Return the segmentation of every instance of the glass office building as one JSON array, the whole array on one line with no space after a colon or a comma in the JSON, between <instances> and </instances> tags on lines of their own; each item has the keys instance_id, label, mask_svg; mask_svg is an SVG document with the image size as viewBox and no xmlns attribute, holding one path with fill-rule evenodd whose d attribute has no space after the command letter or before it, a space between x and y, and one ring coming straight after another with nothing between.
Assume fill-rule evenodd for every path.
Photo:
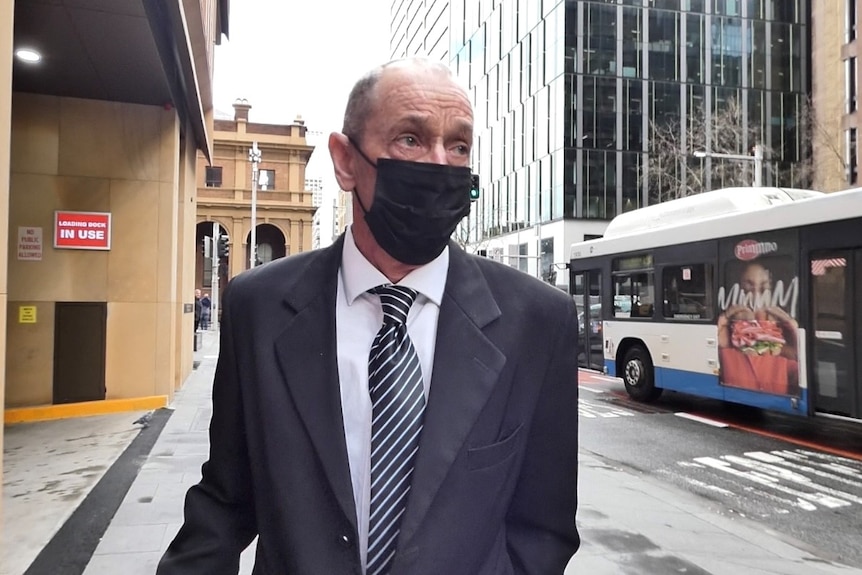
<instances>
[{"instance_id":1,"label":"glass office building","mask_svg":"<svg viewBox=\"0 0 862 575\"><path fill-rule=\"evenodd\" d=\"M802 0L395 0L392 5L392 55L426 54L447 61L470 90L475 110L476 133L473 166L482 178L483 194L473 209L469 231L472 242L509 259L509 263L545 276L550 262L565 262L569 244L603 232L603 224L618 213L651 203L646 174L649 164L650 122L678 121L683 142L687 124L705 120L732 100L742 108L745 138L739 144L742 151L759 142L772 152L769 160L787 169L805 153L798 120L808 92L807 2ZM441 21L449 22L446 34L441 34ZM690 152L697 143L684 145ZM440 43L448 34L448 45Z\"/></svg>"}]
</instances>

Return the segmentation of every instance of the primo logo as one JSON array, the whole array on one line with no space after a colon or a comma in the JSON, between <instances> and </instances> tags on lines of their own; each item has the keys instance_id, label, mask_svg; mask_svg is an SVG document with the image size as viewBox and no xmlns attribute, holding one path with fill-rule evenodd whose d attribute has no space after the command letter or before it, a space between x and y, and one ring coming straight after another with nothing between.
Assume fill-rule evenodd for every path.
<instances>
[{"instance_id":1,"label":"primo logo","mask_svg":"<svg viewBox=\"0 0 862 575\"><path fill-rule=\"evenodd\" d=\"M776 242L758 242L754 240L743 240L735 246L734 252L737 259L744 261L752 260L760 256L775 252L779 249Z\"/></svg>"}]
</instances>

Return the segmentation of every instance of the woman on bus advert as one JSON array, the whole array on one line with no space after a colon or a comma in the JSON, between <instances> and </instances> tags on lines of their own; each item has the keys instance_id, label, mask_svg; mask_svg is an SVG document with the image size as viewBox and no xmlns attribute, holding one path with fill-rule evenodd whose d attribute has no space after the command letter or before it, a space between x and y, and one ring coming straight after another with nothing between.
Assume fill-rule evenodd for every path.
<instances>
[{"instance_id":1,"label":"woman on bus advert","mask_svg":"<svg viewBox=\"0 0 862 575\"><path fill-rule=\"evenodd\" d=\"M798 280L795 276L793 257L778 255L779 248L786 242L744 240L735 242L732 258L725 260L723 285L719 288L718 301L722 311L717 322L720 372L720 382L724 385L783 395L797 395L799 391L796 307L798 298Z\"/></svg>"}]
</instances>

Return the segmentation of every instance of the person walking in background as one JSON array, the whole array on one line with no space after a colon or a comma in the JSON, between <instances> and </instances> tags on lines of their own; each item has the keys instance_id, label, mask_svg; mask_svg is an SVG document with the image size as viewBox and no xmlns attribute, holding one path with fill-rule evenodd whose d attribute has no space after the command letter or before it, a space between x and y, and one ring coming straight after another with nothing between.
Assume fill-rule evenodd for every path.
<instances>
[{"instance_id":1,"label":"person walking in background","mask_svg":"<svg viewBox=\"0 0 862 575\"><path fill-rule=\"evenodd\" d=\"M202 314L201 289L195 289L194 312L194 330L195 332L199 331Z\"/></svg>"},{"instance_id":2,"label":"person walking in background","mask_svg":"<svg viewBox=\"0 0 862 575\"><path fill-rule=\"evenodd\" d=\"M201 299L201 321L200 325L203 330L208 330L211 318L212 307L212 303L210 297L208 293L204 293L203 297Z\"/></svg>"},{"instance_id":3,"label":"person walking in background","mask_svg":"<svg viewBox=\"0 0 862 575\"><path fill-rule=\"evenodd\" d=\"M223 299L220 353L214 380L209 459L202 468L202 480L186 494L184 523L159 563L158 575L236 574L241 551L258 535L254 573L262 575L306 575L364 573L368 575L560 575L580 544L575 522L577 502L577 316L572 297L515 269L462 251L449 237L470 208L473 113L467 94L444 65L422 59L405 59L379 66L357 82L349 97L342 132L330 135L329 147L340 188L353 191L354 224L330 247L291 256L246 272L231 280Z\"/></svg>"}]
</instances>

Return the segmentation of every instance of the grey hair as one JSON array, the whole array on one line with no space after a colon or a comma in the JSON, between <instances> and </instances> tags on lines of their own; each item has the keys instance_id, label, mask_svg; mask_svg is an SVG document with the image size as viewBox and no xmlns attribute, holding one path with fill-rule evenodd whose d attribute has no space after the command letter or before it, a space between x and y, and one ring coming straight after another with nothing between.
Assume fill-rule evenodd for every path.
<instances>
[{"instance_id":1,"label":"grey hair","mask_svg":"<svg viewBox=\"0 0 862 575\"><path fill-rule=\"evenodd\" d=\"M349 95L343 122L342 133L358 142L361 138L367 122L373 110L374 98L374 91L384 72L389 66L404 64L419 66L432 69L443 74L450 79L454 79L452 72L446 65L441 62L422 57L410 57L390 61L371 70L364 75L356 82Z\"/></svg>"},{"instance_id":2,"label":"grey hair","mask_svg":"<svg viewBox=\"0 0 862 575\"><path fill-rule=\"evenodd\" d=\"M344 116L342 133L356 140L360 139L367 120L371 113L373 99L372 94L382 75L385 65L381 65L364 74L356 83L350 93Z\"/></svg>"}]
</instances>

